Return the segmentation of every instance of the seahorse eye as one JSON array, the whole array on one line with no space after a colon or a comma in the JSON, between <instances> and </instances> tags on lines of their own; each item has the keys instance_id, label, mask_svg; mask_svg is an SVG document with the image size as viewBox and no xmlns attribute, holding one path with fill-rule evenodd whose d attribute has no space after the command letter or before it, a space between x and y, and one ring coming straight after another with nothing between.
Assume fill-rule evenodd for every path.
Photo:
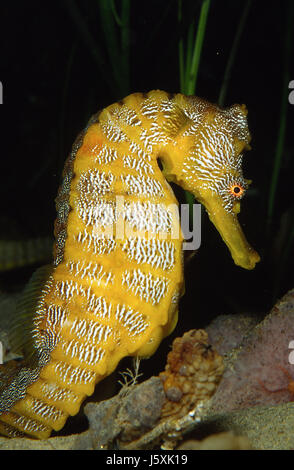
<instances>
[{"instance_id":1,"label":"seahorse eye","mask_svg":"<svg viewBox=\"0 0 294 470\"><path fill-rule=\"evenodd\" d=\"M234 183L230 188L230 193L234 196L238 198L241 198L243 196L245 189L240 184Z\"/></svg>"}]
</instances>

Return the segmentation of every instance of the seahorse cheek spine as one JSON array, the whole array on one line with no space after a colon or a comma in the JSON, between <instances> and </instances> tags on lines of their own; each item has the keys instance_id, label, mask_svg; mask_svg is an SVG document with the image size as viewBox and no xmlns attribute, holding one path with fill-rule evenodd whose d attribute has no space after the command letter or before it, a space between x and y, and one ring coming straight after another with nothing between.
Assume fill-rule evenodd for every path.
<instances>
[{"instance_id":1,"label":"seahorse cheek spine","mask_svg":"<svg viewBox=\"0 0 294 470\"><path fill-rule=\"evenodd\" d=\"M0 403L4 411L0 416L0 432L12 436L19 434L42 438L48 437L53 429L60 430L64 425L68 416L77 413L84 398L93 393L96 383L112 372L121 358L128 355L149 356L155 351L163 337L170 333L176 324L179 299L183 291L182 234L179 229L177 236L173 237L174 212L178 204L157 163L157 156L162 158L165 176L192 191L209 204L209 194L218 201L222 211L228 211L228 225L234 216L232 197L228 195L230 184L238 178L243 182L235 143L241 142L242 149L248 140L242 113L238 116L239 122L231 123L222 110L199 99L153 91L145 96L139 93L128 96L121 102L110 106L92 118L84 134L79 137L65 166L64 179L57 198L56 243L54 253L54 267L39 297L33 320L32 336L38 364L27 370L24 366L15 375L15 391L8 393L9 387L5 387ZM223 121L226 126L223 136L218 130ZM222 190L225 202L219 202ZM220 114L222 121L214 122ZM220 181L220 189L213 183ZM234 129L241 135L234 136ZM250 267L246 260L244 267ZM220 162L213 164L218 157Z\"/></svg>"}]
</instances>

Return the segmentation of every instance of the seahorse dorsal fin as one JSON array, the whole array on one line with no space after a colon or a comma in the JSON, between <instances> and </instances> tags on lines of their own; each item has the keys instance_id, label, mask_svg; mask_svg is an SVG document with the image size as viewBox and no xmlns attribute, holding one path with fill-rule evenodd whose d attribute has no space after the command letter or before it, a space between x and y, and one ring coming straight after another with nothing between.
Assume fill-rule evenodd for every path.
<instances>
[{"instance_id":1,"label":"seahorse dorsal fin","mask_svg":"<svg viewBox=\"0 0 294 470\"><path fill-rule=\"evenodd\" d=\"M17 353L24 355L25 359L29 359L34 352L32 337L33 319L39 299L42 294L42 290L46 282L49 278L53 269L52 265L46 265L39 268L34 272L24 290L17 304L15 313L11 321L11 325L9 333L9 339L12 350Z\"/></svg>"}]
</instances>

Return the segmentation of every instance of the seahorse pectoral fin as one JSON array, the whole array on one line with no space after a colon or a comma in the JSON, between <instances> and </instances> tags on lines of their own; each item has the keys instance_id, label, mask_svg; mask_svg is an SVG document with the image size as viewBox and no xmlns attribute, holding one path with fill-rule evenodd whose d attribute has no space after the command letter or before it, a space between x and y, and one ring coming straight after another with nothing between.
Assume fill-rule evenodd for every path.
<instances>
[{"instance_id":1,"label":"seahorse pectoral fin","mask_svg":"<svg viewBox=\"0 0 294 470\"><path fill-rule=\"evenodd\" d=\"M205 206L211 221L215 226L220 234L223 240L229 249L235 264L249 270L254 269L256 263L260 261L260 257L256 251L250 246L246 239L237 217L237 213L239 212L239 203L237 203L237 207L231 211L227 211L223 205L221 198L215 194L209 201L201 201Z\"/></svg>"}]
</instances>

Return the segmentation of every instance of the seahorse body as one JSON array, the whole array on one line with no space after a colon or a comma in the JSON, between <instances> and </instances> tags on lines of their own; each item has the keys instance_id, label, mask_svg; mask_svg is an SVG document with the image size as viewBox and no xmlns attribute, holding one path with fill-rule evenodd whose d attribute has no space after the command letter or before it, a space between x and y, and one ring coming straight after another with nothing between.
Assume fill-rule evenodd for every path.
<instances>
[{"instance_id":1,"label":"seahorse body","mask_svg":"<svg viewBox=\"0 0 294 470\"><path fill-rule=\"evenodd\" d=\"M27 435L38 438L47 438L53 430L61 430L68 416L77 414L84 398L93 393L95 385L114 370L121 358L129 355L150 356L176 325L179 299L183 292L182 233L175 234L177 201L167 181L173 181L190 191L204 204L210 217L230 250L236 264L251 270L260 257L247 243L237 220L241 199L248 184L241 174L242 151L248 147L250 137L247 125L245 106L236 105L224 110L201 99L180 94L171 95L158 89L147 94L135 93L97 113L75 143L65 166L62 184L56 202L55 243L53 267L41 270L33 279L23 300L23 315L33 308L29 298L34 297L34 309L28 317L28 339L25 344L27 355L23 363L16 365L5 364L0 371L0 433L9 436ZM39 290L39 278L43 278L43 288ZM162 172L157 162L159 157L163 166Z\"/></svg>"}]
</instances>

